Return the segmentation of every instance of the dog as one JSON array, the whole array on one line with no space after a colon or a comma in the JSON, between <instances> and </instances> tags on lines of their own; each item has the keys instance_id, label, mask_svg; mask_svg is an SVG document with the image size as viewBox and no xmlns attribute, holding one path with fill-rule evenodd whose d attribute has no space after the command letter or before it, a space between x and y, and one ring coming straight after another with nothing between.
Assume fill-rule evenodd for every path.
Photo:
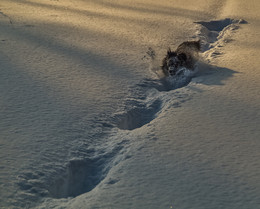
<instances>
[{"instance_id":1,"label":"dog","mask_svg":"<svg viewBox=\"0 0 260 209\"><path fill-rule=\"evenodd\" d=\"M194 70L194 66L196 62L198 59L198 54L201 48L200 40L196 41L186 41L179 45L175 51L173 51L169 48L167 52L167 54L164 59L163 59L161 68L165 76L174 76L178 75L178 74L182 68L185 68L190 70Z\"/></svg>"}]
</instances>

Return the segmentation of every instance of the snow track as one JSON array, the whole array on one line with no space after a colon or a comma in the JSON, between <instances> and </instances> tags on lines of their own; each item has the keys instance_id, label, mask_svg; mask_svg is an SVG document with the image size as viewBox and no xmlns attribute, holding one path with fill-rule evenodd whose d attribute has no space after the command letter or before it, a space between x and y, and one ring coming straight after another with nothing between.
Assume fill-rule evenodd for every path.
<instances>
[{"instance_id":1,"label":"snow track","mask_svg":"<svg viewBox=\"0 0 260 209\"><path fill-rule=\"evenodd\" d=\"M73 159L75 160L70 160L64 172L62 172L58 178L50 185L49 192L50 197L57 198L61 198L74 197L79 195L90 191L101 181L102 177L102 166L105 163L100 161L103 159Z\"/></svg>"},{"instance_id":2,"label":"snow track","mask_svg":"<svg viewBox=\"0 0 260 209\"><path fill-rule=\"evenodd\" d=\"M204 58L208 59L221 55L219 48L225 46L223 45L231 41L232 41L232 32L233 32L239 28L239 24L244 24L248 23L246 21L242 19L238 20L229 18L224 18L226 19L207 21L209 22L204 21L194 22L200 25L197 36L201 40L202 44L202 52L204 52Z\"/></svg>"},{"instance_id":3,"label":"snow track","mask_svg":"<svg viewBox=\"0 0 260 209\"><path fill-rule=\"evenodd\" d=\"M203 76L203 70L213 68L207 63L199 62L195 72L185 69L180 76L157 79L145 79L138 84L131 87L130 94L126 99L125 104L122 109L117 111L111 118L101 124L109 124L105 127L113 133L107 141L112 141L117 142L112 145L104 146L94 151L86 151L93 157L83 157L72 159L64 166L62 166L55 176L48 180L52 183L45 187L41 182L38 186L46 188L44 190L39 188L37 190L37 182L31 181L32 175L27 175L19 184L21 189L30 192L36 191L44 196L55 198L60 198L75 197L93 190L104 180L113 184L114 180L108 180L108 174L113 167L124 160L123 154L127 149L127 145L130 140L127 136L130 132L142 127L147 126L157 118L167 116L167 110L172 107L175 108L181 107L182 104L193 98L188 89L181 91L177 90L188 85L195 76L195 83ZM202 40L203 48L203 52L202 57L206 60L215 55L218 48L230 40L232 34L230 32L238 28L238 23L245 23L245 21L240 21L227 18L223 20L217 20L206 22L196 22L201 25L197 36ZM117 129L127 131L118 135ZM114 147L111 151L106 147Z\"/></svg>"},{"instance_id":4,"label":"snow track","mask_svg":"<svg viewBox=\"0 0 260 209\"><path fill-rule=\"evenodd\" d=\"M156 113L160 110L161 104L162 103L158 98L156 101L150 102L146 104L144 103L138 102L128 111L126 113L118 114L117 113L119 120L117 123L117 127L124 130L132 130L141 127L146 124L153 120L156 116Z\"/></svg>"}]
</instances>

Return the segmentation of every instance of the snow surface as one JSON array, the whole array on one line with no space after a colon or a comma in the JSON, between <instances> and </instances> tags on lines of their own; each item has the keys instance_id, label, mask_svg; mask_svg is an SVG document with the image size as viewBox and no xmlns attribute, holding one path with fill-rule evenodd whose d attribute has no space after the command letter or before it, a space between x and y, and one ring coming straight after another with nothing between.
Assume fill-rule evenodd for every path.
<instances>
[{"instance_id":1,"label":"snow surface","mask_svg":"<svg viewBox=\"0 0 260 209\"><path fill-rule=\"evenodd\" d=\"M127 0L123 1L101 0L1 0L0 7L0 208L160 208L193 209L241 208L260 209L259 122L260 86L259 57L260 49L259 38L260 2L251 0L218 0L176 1ZM202 43L202 52L195 71L184 69L178 77L162 78L160 70L161 61L169 46L173 49L184 41L199 39Z\"/></svg>"}]
</instances>

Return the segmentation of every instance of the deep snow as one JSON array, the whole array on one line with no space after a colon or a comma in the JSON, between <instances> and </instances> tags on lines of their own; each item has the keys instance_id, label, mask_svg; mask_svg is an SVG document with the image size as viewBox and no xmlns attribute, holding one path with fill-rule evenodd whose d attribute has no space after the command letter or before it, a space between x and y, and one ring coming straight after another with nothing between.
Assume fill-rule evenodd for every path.
<instances>
[{"instance_id":1,"label":"deep snow","mask_svg":"<svg viewBox=\"0 0 260 209\"><path fill-rule=\"evenodd\" d=\"M197 208L259 208L260 185L259 152L259 58L259 3L255 1L220 0L216 1L190 1L185 5L180 1L166 1L154 2L149 0L121 1L102 0L86 1L2 0L0 4L0 113L0 169L0 208ZM170 45L173 49L183 41L201 39L204 48L194 73L186 69L178 78L161 78L159 70L162 58Z\"/></svg>"}]
</instances>

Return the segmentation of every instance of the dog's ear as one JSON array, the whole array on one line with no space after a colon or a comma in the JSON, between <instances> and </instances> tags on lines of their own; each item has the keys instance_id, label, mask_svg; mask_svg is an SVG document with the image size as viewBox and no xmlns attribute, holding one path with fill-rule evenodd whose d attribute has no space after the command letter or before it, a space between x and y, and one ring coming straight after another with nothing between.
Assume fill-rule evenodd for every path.
<instances>
[{"instance_id":1,"label":"dog's ear","mask_svg":"<svg viewBox=\"0 0 260 209\"><path fill-rule=\"evenodd\" d=\"M178 54L178 57L181 62L185 62L187 59L187 55L185 53L182 53Z\"/></svg>"},{"instance_id":2,"label":"dog's ear","mask_svg":"<svg viewBox=\"0 0 260 209\"><path fill-rule=\"evenodd\" d=\"M171 48L169 47L167 52L168 58L172 53Z\"/></svg>"}]
</instances>

